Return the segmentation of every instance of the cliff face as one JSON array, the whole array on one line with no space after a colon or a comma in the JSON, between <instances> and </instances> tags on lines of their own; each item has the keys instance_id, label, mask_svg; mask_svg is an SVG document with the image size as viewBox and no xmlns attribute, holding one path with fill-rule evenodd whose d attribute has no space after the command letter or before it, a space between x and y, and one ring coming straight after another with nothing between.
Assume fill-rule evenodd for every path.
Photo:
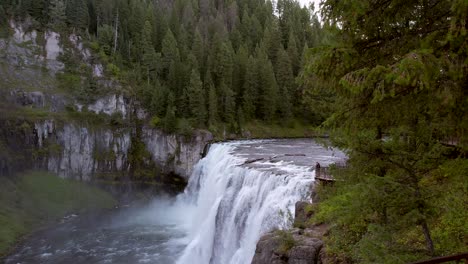
<instances>
[{"instance_id":1,"label":"cliff face","mask_svg":"<svg viewBox=\"0 0 468 264\"><path fill-rule=\"evenodd\" d=\"M39 150L44 148L46 144L55 144L56 150L48 150L45 164L42 165L48 170L57 173L60 177L78 179L86 181L92 180L95 175L99 173L111 173L128 172L130 168L128 160L128 153L131 143L131 131L125 130L115 130L102 128L92 129L72 123L66 123L61 126L56 126L53 120L45 120L47 121L36 122L34 128L34 133L36 134L37 146Z\"/></svg>"},{"instance_id":2,"label":"cliff face","mask_svg":"<svg viewBox=\"0 0 468 264\"><path fill-rule=\"evenodd\" d=\"M163 175L177 175L186 179L190 176L193 165L200 159L204 146L213 138L209 132L197 131L189 137L165 133L161 130L144 126L147 115L137 102L127 96L118 82L105 76L102 65L96 62L91 53L83 44L77 36L69 36L67 41L71 43L75 55L90 69L99 86L105 93L86 102L78 100L72 95L60 89L56 77L64 69L64 65L59 59L64 49L60 44L63 37L55 32L48 31L41 33L34 31L27 31L28 21L21 24L11 21L12 35L6 39L0 39L0 143L0 174L9 174L18 170L34 168L52 171L65 178L72 178L87 181L104 178L114 180L122 177L128 179L147 180L162 179Z\"/></svg>"},{"instance_id":3,"label":"cliff face","mask_svg":"<svg viewBox=\"0 0 468 264\"><path fill-rule=\"evenodd\" d=\"M90 128L72 123L67 123L57 126L53 120L37 121L32 132L35 134L34 143L39 149L47 150L46 161L41 162L43 167L65 178L73 178L87 181L99 174L118 173L122 174L129 173L132 165L129 159L132 142L135 133L135 129ZM190 176L193 167L200 158L204 147L212 138L211 134L201 131L196 131L192 137L187 137L164 133L160 130L148 128L143 128L142 140L145 144L145 149L152 159L143 161L147 163L153 162L159 169L161 173L167 174L174 173L186 179ZM52 143L56 149L47 149Z\"/></svg>"}]
</instances>

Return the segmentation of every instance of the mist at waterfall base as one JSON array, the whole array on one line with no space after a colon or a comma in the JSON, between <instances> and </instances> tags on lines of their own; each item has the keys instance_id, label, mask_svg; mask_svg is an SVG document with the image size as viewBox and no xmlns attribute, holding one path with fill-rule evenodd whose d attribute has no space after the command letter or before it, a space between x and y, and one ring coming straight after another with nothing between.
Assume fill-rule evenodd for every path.
<instances>
[{"instance_id":1,"label":"mist at waterfall base","mask_svg":"<svg viewBox=\"0 0 468 264\"><path fill-rule=\"evenodd\" d=\"M243 141L215 144L210 148L208 155L197 164L184 193L176 197L162 196L145 205L120 209L112 212L95 215L88 214L64 218L61 224L32 236L12 255L6 259L6 263L110 263L211 264L246 264L250 263L255 251L256 244L261 235L271 230L287 228L293 224L294 206L297 201L310 199L310 187L313 181L314 172L311 168L317 161L324 165L343 159L342 153L327 150L310 140L300 140L277 140ZM247 160L258 160L247 164Z\"/></svg>"}]
</instances>

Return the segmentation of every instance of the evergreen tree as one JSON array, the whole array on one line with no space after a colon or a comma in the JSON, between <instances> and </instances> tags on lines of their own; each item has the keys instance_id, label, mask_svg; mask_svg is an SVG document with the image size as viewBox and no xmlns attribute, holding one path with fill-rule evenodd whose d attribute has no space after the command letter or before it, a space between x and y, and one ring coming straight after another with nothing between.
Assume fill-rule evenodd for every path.
<instances>
[{"instance_id":1,"label":"evergreen tree","mask_svg":"<svg viewBox=\"0 0 468 264\"><path fill-rule=\"evenodd\" d=\"M246 73L247 66L249 57L248 55L248 51L245 45L241 45L235 56L233 68L233 79L232 88L235 93L239 95L241 95L243 91L243 89ZM242 98L239 96L238 101ZM239 103L241 102L236 102Z\"/></svg>"},{"instance_id":2,"label":"evergreen tree","mask_svg":"<svg viewBox=\"0 0 468 264\"><path fill-rule=\"evenodd\" d=\"M191 99L190 97L191 95L189 89L191 88L187 87L185 87L182 89L182 93L180 96L178 101L177 114L179 117L188 118L191 116L191 112L190 103Z\"/></svg>"},{"instance_id":3,"label":"evergreen tree","mask_svg":"<svg viewBox=\"0 0 468 264\"><path fill-rule=\"evenodd\" d=\"M266 63L261 66L260 77L261 85L260 106L261 116L264 120L268 121L272 121L274 119L277 108L278 96L278 88L275 77L272 64L268 61L264 61Z\"/></svg>"},{"instance_id":4,"label":"evergreen tree","mask_svg":"<svg viewBox=\"0 0 468 264\"><path fill-rule=\"evenodd\" d=\"M466 35L466 1L442 1L435 4L428 2L402 2L393 0L384 5L377 1L360 1L358 5L350 5L344 1L324 0L324 19L341 34L335 43L315 50L308 59L306 83L317 83L311 89L326 89L336 95L335 112L325 123L332 133L334 142L347 151L349 158L348 167L335 176L339 178L332 190L325 191L321 197L328 198L320 203L317 217L330 223L329 248L339 256L347 256L356 262L367 263L405 263L436 255L446 255L464 250L466 243L466 233L466 224L467 212L466 180L460 178L468 169L467 155L468 103L466 99L466 85L468 81L468 68L457 66L459 62L468 60L468 39ZM449 143L451 138L457 138L456 143ZM466 195L460 195L463 188Z\"/></svg>"},{"instance_id":5,"label":"evergreen tree","mask_svg":"<svg viewBox=\"0 0 468 264\"><path fill-rule=\"evenodd\" d=\"M255 117L256 111L256 103L258 100L258 80L259 78L257 72L257 63L255 59L250 55L248 62L246 71L246 75L243 89L242 106L245 117L247 120Z\"/></svg>"},{"instance_id":6,"label":"evergreen tree","mask_svg":"<svg viewBox=\"0 0 468 264\"><path fill-rule=\"evenodd\" d=\"M296 76L298 74L300 67L300 56L299 52L297 48L297 44L296 40L295 35L291 33L289 36L289 38L287 48L287 54L288 52L290 62L291 62L293 72Z\"/></svg>"},{"instance_id":7,"label":"evergreen tree","mask_svg":"<svg viewBox=\"0 0 468 264\"><path fill-rule=\"evenodd\" d=\"M0 27L7 25L8 21L7 20L7 15L3 6L4 5L0 5Z\"/></svg>"},{"instance_id":8,"label":"evergreen tree","mask_svg":"<svg viewBox=\"0 0 468 264\"><path fill-rule=\"evenodd\" d=\"M195 69L193 69L191 74L189 90L189 99L191 114L196 120L197 126L201 127L205 125L207 115L206 110L205 99L205 95L198 71Z\"/></svg>"},{"instance_id":9,"label":"evergreen tree","mask_svg":"<svg viewBox=\"0 0 468 264\"><path fill-rule=\"evenodd\" d=\"M164 120L164 130L170 133L172 133L176 131L177 127L177 121L175 113L176 112L176 108L174 104L175 101L174 96L172 92L169 92L167 106L166 112Z\"/></svg>"},{"instance_id":10,"label":"evergreen tree","mask_svg":"<svg viewBox=\"0 0 468 264\"><path fill-rule=\"evenodd\" d=\"M69 0L66 5L66 11L67 21L69 25L73 28L86 30L89 24L89 18L88 9L85 1L79 0Z\"/></svg>"},{"instance_id":11,"label":"evergreen tree","mask_svg":"<svg viewBox=\"0 0 468 264\"><path fill-rule=\"evenodd\" d=\"M213 126L218 120L218 112L217 97L215 88L210 75L209 72L205 78L205 90L208 91L208 124L209 126Z\"/></svg>"},{"instance_id":12,"label":"evergreen tree","mask_svg":"<svg viewBox=\"0 0 468 264\"><path fill-rule=\"evenodd\" d=\"M222 105L223 107L221 115L224 121L225 122L231 125L233 125L235 120L234 117L236 112L235 107L236 107L235 102L235 95L233 91L222 82L219 90L221 91Z\"/></svg>"},{"instance_id":13,"label":"evergreen tree","mask_svg":"<svg viewBox=\"0 0 468 264\"><path fill-rule=\"evenodd\" d=\"M168 92L166 87L160 84L158 80L156 79L154 86L152 90L150 106L151 113L161 117L166 113L168 97Z\"/></svg>"},{"instance_id":14,"label":"evergreen tree","mask_svg":"<svg viewBox=\"0 0 468 264\"><path fill-rule=\"evenodd\" d=\"M154 47L152 43L152 28L150 22L146 21L141 35L142 37L142 49L143 53L142 60L142 65L145 72L146 78L149 85L151 75L152 76L155 73L157 64L160 62L159 58L161 54L156 54Z\"/></svg>"},{"instance_id":15,"label":"evergreen tree","mask_svg":"<svg viewBox=\"0 0 468 264\"><path fill-rule=\"evenodd\" d=\"M277 57L276 77L279 89L279 93L280 95L278 105L278 109L281 114L282 118L287 118L291 117L291 95L293 94L293 90L294 80L293 73L289 57L287 53L283 49L279 49Z\"/></svg>"},{"instance_id":16,"label":"evergreen tree","mask_svg":"<svg viewBox=\"0 0 468 264\"><path fill-rule=\"evenodd\" d=\"M60 30L64 29L67 17L66 16L66 11L65 2L62 0L51 0L49 7L49 14L50 18L49 20L49 24L52 28Z\"/></svg>"},{"instance_id":17,"label":"evergreen tree","mask_svg":"<svg viewBox=\"0 0 468 264\"><path fill-rule=\"evenodd\" d=\"M205 62L204 49L204 45L202 37L198 29L196 29L192 46L192 51L197 60L199 66L200 72L202 72L203 73L205 69L204 60Z\"/></svg>"},{"instance_id":18,"label":"evergreen tree","mask_svg":"<svg viewBox=\"0 0 468 264\"><path fill-rule=\"evenodd\" d=\"M162 42L162 55L164 67L167 69L169 68L172 62L177 61L179 60L180 56L177 42L171 30L168 30Z\"/></svg>"}]
</instances>

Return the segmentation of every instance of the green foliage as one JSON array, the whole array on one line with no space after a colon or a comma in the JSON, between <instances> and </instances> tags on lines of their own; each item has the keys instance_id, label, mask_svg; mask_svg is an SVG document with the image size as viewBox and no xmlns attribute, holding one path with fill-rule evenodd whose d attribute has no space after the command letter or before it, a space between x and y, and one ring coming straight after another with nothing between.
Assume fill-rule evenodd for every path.
<instances>
[{"instance_id":1,"label":"green foliage","mask_svg":"<svg viewBox=\"0 0 468 264\"><path fill-rule=\"evenodd\" d=\"M154 116L151 118L150 125L151 127L156 128L160 126L161 124L161 120L158 116Z\"/></svg>"},{"instance_id":2,"label":"green foliage","mask_svg":"<svg viewBox=\"0 0 468 264\"><path fill-rule=\"evenodd\" d=\"M208 90L208 121L209 125L213 125L217 122L218 118L218 109L216 92L213 83L212 84L211 79L209 76L209 81L207 81L207 85L206 89Z\"/></svg>"},{"instance_id":3,"label":"green foliage","mask_svg":"<svg viewBox=\"0 0 468 264\"><path fill-rule=\"evenodd\" d=\"M89 19L90 19L87 5L85 1L79 0L68 0L66 6L66 11L67 21L70 26L77 29L85 29L88 27L89 23Z\"/></svg>"},{"instance_id":4,"label":"green foliage","mask_svg":"<svg viewBox=\"0 0 468 264\"><path fill-rule=\"evenodd\" d=\"M277 249L276 249L280 254L287 255L287 254L291 248L292 249L295 246L296 242L294 239L293 235L290 232L282 230L275 231L279 237L280 243Z\"/></svg>"},{"instance_id":5,"label":"green foliage","mask_svg":"<svg viewBox=\"0 0 468 264\"><path fill-rule=\"evenodd\" d=\"M49 6L49 17L50 15L49 23L52 28L61 31L65 29L67 16L66 18L66 6L64 1L62 0L51 0Z\"/></svg>"},{"instance_id":6,"label":"green foliage","mask_svg":"<svg viewBox=\"0 0 468 264\"><path fill-rule=\"evenodd\" d=\"M176 109L174 105L174 97L172 93L169 93L168 99L168 103L165 116L164 119L164 129L166 132L173 133L176 131L177 127L177 119L175 115L175 111Z\"/></svg>"},{"instance_id":7,"label":"green foliage","mask_svg":"<svg viewBox=\"0 0 468 264\"><path fill-rule=\"evenodd\" d=\"M7 25L8 22L7 19L8 18L5 10L3 6L4 5L0 5L0 28L2 28Z\"/></svg>"},{"instance_id":8,"label":"green foliage","mask_svg":"<svg viewBox=\"0 0 468 264\"><path fill-rule=\"evenodd\" d=\"M113 44L113 38L114 40L113 33L113 28L109 25L106 24L101 26L97 29L97 40L103 52L107 55L111 55L111 48Z\"/></svg>"},{"instance_id":9,"label":"green foliage","mask_svg":"<svg viewBox=\"0 0 468 264\"><path fill-rule=\"evenodd\" d=\"M112 208L116 201L108 194L97 188L78 181L68 180L62 179L54 175L42 172L29 172L13 180L5 178L0 178L0 205L0 223L2 227L0 230L0 254L4 254L21 236L44 224L63 216L68 213L101 208Z\"/></svg>"},{"instance_id":10,"label":"green foliage","mask_svg":"<svg viewBox=\"0 0 468 264\"><path fill-rule=\"evenodd\" d=\"M191 115L195 117L196 122L197 126L202 127L206 124L206 118L207 114L206 113L205 94L206 94L203 88L198 71L194 69L191 75L189 87L189 102L191 113Z\"/></svg>"},{"instance_id":11,"label":"green foliage","mask_svg":"<svg viewBox=\"0 0 468 264\"><path fill-rule=\"evenodd\" d=\"M460 178L467 166L467 154L468 104L464 90L467 82L468 68L458 63L468 59L468 44L463 20L466 15L455 11L460 2L446 1L433 5L429 3L390 1L384 6L378 1L324 1L323 16L331 32L335 31L336 41L314 49L308 54L302 83L312 90L306 94L315 101L330 102L319 107L334 112L322 125L331 131L333 143L346 150L349 157L348 167L335 177L339 179L332 188L323 188L320 194L323 201L319 206L317 219L332 224L328 244L331 252L341 259L348 259L361 263L405 263L432 256L456 253L466 248L467 228L461 219L466 218L466 180Z\"/></svg>"}]
</instances>

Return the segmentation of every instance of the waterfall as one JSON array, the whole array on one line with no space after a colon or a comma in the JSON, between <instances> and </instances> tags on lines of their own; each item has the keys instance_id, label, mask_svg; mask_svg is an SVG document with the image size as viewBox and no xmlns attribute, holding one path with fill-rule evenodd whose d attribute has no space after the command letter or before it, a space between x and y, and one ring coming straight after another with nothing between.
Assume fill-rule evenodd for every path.
<instances>
[{"instance_id":1,"label":"waterfall","mask_svg":"<svg viewBox=\"0 0 468 264\"><path fill-rule=\"evenodd\" d=\"M297 201L310 199L310 187L313 181L313 173L306 167L302 167L280 162L272 163L265 167L250 167L243 165L246 159L241 156L232 154L235 148L240 142L214 144L210 149L208 155L196 165L185 192L179 198L179 202L191 204L194 210L187 210L190 220L188 228L187 246L178 260L177 264L246 264L250 263L255 252L256 244L262 235L274 229L283 229L291 227L293 220L295 205Z\"/></svg>"}]
</instances>

